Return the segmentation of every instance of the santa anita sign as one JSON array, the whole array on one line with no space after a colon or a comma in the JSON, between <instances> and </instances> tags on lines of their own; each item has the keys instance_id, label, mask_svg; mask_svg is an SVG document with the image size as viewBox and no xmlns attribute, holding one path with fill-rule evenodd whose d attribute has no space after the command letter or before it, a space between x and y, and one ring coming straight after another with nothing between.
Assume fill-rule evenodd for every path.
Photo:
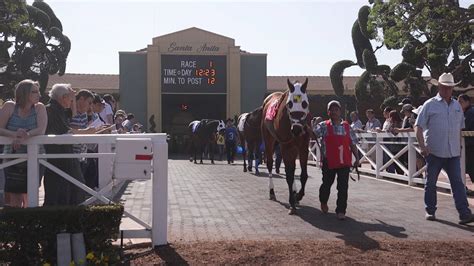
<instances>
[{"instance_id":1,"label":"santa anita sign","mask_svg":"<svg viewBox=\"0 0 474 266\"><path fill-rule=\"evenodd\" d=\"M204 43L201 45L196 46L198 47L193 47L192 45L186 44L182 44L178 45L176 42L172 42L169 46L167 50L167 51L171 53L176 52L194 52L198 53L209 52L219 52L220 50L219 46L213 45L209 45L208 43Z\"/></svg>"}]
</instances>

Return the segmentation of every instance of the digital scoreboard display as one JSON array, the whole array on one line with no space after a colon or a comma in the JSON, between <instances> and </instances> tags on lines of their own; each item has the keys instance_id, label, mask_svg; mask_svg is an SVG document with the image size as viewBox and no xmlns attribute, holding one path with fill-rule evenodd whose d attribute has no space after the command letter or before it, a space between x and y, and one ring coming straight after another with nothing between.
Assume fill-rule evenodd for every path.
<instances>
[{"instance_id":1,"label":"digital scoreboard display","mask_svg":"<svg viewBox=\"0 0 474 266\"><path fill-rule=\"evenodd\" d=\"M226 66L226 56L196 55L161 55L161 78L162 92L179 93L225 93L227 81L226 78L227 73Z\"/></svg>"}]
</instances>

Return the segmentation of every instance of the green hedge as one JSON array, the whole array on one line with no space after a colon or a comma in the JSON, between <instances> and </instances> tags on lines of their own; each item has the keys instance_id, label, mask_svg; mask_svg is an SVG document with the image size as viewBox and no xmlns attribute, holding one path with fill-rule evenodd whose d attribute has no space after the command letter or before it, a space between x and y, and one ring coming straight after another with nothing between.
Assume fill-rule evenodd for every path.
<instances>
[{"instance_id":1,"label":"green hedge","mask_svg":"<svg viewBox=\"0 0 474 266\"><path fill-rule=\"evenodd\" d=\"M42 207L21 209L22 208L6 208L0 211L0 262L10 262L16 265L36 265L45 262L55 264L56 260L56 234L61 232L74 233L83 232L86 246L86 251L98 254L105 253L109 253L112 249L112 241L118 238L120 223L123 212L123 206L119 205L98 205L95 206Z\"/></svg>"}]
</instances>

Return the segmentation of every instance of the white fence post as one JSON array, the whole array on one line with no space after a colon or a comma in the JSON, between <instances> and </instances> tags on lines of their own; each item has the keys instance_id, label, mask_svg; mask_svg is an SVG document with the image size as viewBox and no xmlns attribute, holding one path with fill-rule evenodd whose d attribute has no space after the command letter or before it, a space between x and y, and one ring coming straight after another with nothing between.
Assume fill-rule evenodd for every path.
<instances>
[{"instance_id":1,"label":"white fence post","mask_svg":"<svg viewBox=\"0 0 474 266\"><path fill-rule=\"evenodd\" d=\"M416 151L414 145L415 141L414 137L409 136L408 139L408 184L409 186L413 186L414 184L413 179L416 172Z\"/></svg>"},{"instance_id":2,"label":"white fence post","mask_svg":"<svg viewBox=\"0 0 474 266\"><path fill-rule=\"evenodd\" d=\"M27 189L28 203L28 207L37 207L39 204L39 172L38 153L39 149L37 144L27 144L27 154L28 158L27 163Z\"/></svg>"},{"instance_id":3,"label":"white fence post","mask_svg":"<svg viewBox=\"0 0 474 266\"><path fill-rule=\"evenodd\" d=\"M465 136L462 136L461 139L461 159L460 157L461 165L461 178L464 185L466 185L466 149L465 140ZM470 162L468 163L473 163L471 162Z\"/></svg>"},{"instance_id":4,"label":"white fence post","mask_svg":"<svg viewBox=\"0 0 474 266\"><path fill-rule=\"evenodd\" d=\"M156 137L156 136L152 138L153 140L153 167L152 186L153 190L152 195L152 242L153 246L167 245L168 206L168 145L165 138L162 136Z\"/></svg>"},{"instance_id":5,"label":"white fence post","mask_svg":"<svg viewBox=\"0 0 474 266\"><path fill-rule=\"evenodd\" d=\"M98 175L99 181L98 179L99 190L103 188L109 184L112 180L112 169L113 159L112 157L108 158L103 157L98 159L99 171ZM112 145L109 143L101 143L103 144L98 144L98 153L110 153L112 150ZM104 195L106 196L110 196L112 192L105 192Z\"/></svg>"},{"instance_id":6,"label":"white fence post","mask_svg":"<svg viewBox=\"0 0 474 266\"><path fill-rule=\"evenodd\" d=\"M376 148L376 170L375 168L376 174L376 179L381 178L380 171L380 170L383 165L383 151L381 146L382 144L380 143L382 139L380 136L381 135L377 133L376 136L376 144L375 142Z\"/></svg>"}]
</instances>

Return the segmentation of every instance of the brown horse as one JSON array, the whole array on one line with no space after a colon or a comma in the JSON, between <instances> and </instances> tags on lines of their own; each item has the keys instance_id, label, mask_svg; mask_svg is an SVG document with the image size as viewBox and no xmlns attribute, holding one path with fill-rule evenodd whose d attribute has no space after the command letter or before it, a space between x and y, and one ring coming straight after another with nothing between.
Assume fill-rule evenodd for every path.
<instances>
[{"instance_id":1,"label":"brown horse","mask_svg":"<svg viewBox=\"0 0 474 266\"><path fill-rule=\"evenodd\" d=\"M308 148L311 129L308 122L309 116L309 102L306 90L308 79L301 85L298 81L294 84L287 80L289 90L285 92L276 92L271 94L264 100L263 107L263 114L261 128L265 146L265 152L267 160L267 167L269 174L269 190L271 200L276 200L272 176L273 157L274 147L276 140L280 143L282 157L285 165L286 179L288 185L290 209L288 214L294 214L296 211L296 202L301 200L304 195L305 187L308 176L307 171ZM301 180L301 188L297 194L294 180L297 156L299 157L301 169L300 182Z\"/></svg>"},{"instance_id":2,"label":"brown horse","mask_svg":"<svg viewBox=\"0 0 474 266\"><path fill-rule=\"evenodd\" d=\"M258 165L262 160L261 156L260 147L262 142L261 129L262 111L262 107L258 107L258 108L249 113L244 113L239 116L238 121L238 128L239 138L244 151L242 153L244 164L243 172L252 171L252 162L254 159L254 154L256 155L255 170L255 174L259 175ZM247 150L248 152L248 168L246 162Z\"/></svg>"}]
</instances>

